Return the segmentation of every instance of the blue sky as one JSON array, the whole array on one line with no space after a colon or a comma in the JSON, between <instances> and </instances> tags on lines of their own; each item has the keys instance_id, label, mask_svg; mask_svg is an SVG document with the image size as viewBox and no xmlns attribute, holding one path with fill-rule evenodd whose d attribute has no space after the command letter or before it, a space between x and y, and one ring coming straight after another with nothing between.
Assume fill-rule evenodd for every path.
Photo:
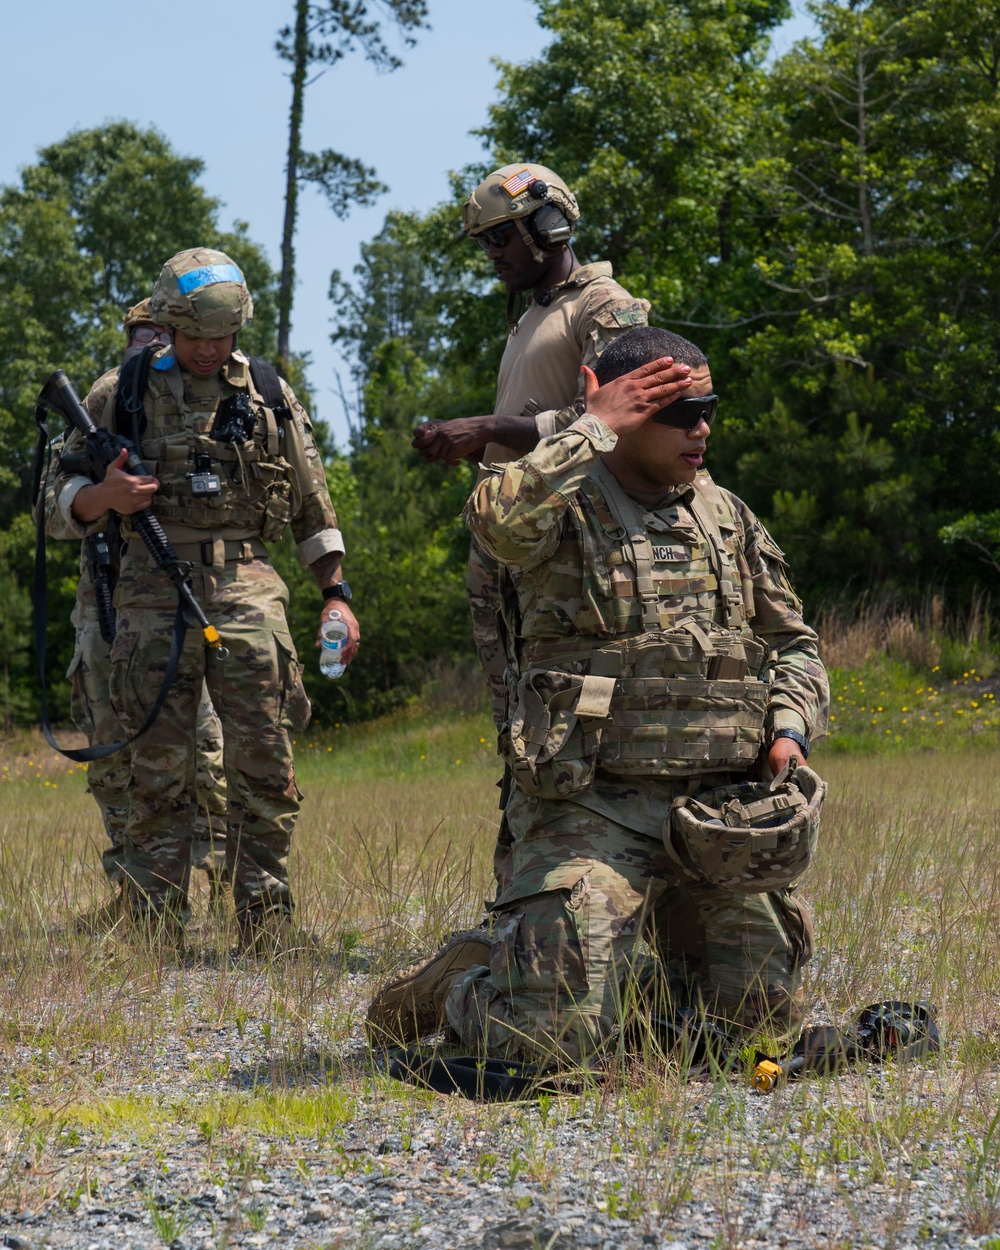
<instances>
[{"instance_id":1,"label":"blue sky","mask_svg":"<svg viewBox=\"0 0 1000 1250\"><path fill-rule=\"evenodd\" d=\"M277 265L281 231L283 174L290 86L273 48L278 28L292 17L292 0L243 0L235 5L213 0L175 0L159 9L119 0L94 0L88 5L52 0L48 3L10 5L4 16L4 72L0 79L0 183L12 183L40 146L59 140L72 130L123 117L161 130L177 150L205 161L204 185L222 201L222 225L241 218ZM336 396L335 369L349 386L348 363L328 339L333 310L327 298L330 271L338 267L347 276L357 262L359 245L377 232L389 208L425 209L447 195L447 173L481 157L483 149L469 131L483 123L498 77L490 58L520 61L536 56L546 42L532 0L508 0L492 10L466 0L429 0L432 29L421 34L416 48L402 51L404 68L380 76L357 55L343 62L308 88L303 139L308 148L332 147L375 166L390 193L341 224L312 189L303 190L296 243L298 278L292 335L293 349L310 352L318 411L342 442L347 428ZM809 20L799 14L777 33L776 52L809 31Z\"/></svg>"}]
</instances>

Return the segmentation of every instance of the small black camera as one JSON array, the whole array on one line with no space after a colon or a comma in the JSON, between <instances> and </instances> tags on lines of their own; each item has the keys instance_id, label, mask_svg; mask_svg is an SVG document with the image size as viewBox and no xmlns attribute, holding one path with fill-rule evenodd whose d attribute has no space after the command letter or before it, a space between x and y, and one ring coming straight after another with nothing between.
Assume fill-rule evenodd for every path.
<instances>
[{"instance_id":1,"label":"small black camera","mask_svg":"<svg viewBox=\"0 0 1000 1250\"><path fill-rule=\"evenodd\" d=\"M244 444L252 438L257 418L251 404L249 395L243 390L228 397L220 403L211 431L211 436L221 442L240 445Z\"/></svg>"},{"instance_id":2,"label":"small black camera","mask_svg":"<svg viewBox=\"0 0 1000 1250\"><path fill-rule=\"evenodd\" d=\"M187 475L190 479L192 492L195 496L215 496L221 494L222 487L220 477L212 471L211 459L207 453L202 452L195 455L194 466L194 472Z\"/></svg>"}]
</instances>

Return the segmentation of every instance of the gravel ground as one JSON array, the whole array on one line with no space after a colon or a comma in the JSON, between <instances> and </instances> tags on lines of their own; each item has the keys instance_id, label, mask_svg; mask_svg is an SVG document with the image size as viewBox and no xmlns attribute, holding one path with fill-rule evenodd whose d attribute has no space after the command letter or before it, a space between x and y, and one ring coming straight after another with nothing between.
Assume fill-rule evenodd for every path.
<instances>
[{"instance_id":1,"label":"gravel ground","mask_svg":"<svg viewBox=\"0 0 1000 1250\"><path fill-rule=\"evenodd\" d=\"M0 1075L3 1160L0 1164L0 1246L107 1250L141 1247L255 1246L565 1250L580 1248L817 1246L1000 1246L987 1218L979 1236L970 1234L969 1163L959 1147L962 1131L923 1141L933 1108L961 1102L946 1068L856 1070L834 1081L811 1080L767 1098L753 1094L738 1076L719 1083L647 1071L628 1085L528 1104L483 1106L398 1086L373 1067L357 1024L370 988L368 975L325 968L297 970L296 992L310 975L329 1010L295 1018L296 994L273 971L196 962L119 982L144 1042L71 1047L40 1044L38 1029L65 1010L57 995L37 1012L31 1039L12 1048L10 1072ZM222 991L237 977L243 1006L221 1012ZM140 1026L156 1001L156 1035Z\"/></svg>"}]
</instances>

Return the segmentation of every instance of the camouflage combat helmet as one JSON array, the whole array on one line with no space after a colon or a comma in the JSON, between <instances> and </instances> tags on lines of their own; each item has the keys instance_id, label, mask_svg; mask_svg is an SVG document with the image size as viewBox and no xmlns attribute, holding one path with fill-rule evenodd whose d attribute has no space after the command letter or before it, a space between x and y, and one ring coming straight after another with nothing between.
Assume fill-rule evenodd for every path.
<instances>
[{"instance_id":1,"label":"camouflage combat helmet","mask_svg":"<svg viewBox=\"0 0 1000 1250\"><path fill-rule=\"evenodd\" d=\"M150 313L156 323L167 325L192 337L215 339L238 333L253 317L253 303L241 270L224 252L206 248L184 250L165 262L155 286L150 302Z\"/></svg>"},{"instance_id":2,"label":"camouflage combat helmet","mask_svg":"<svg viewBox=\"0 0 1000 1250\"><path fill-rule=\"evenodd\" d=\"M122 323L125 332L127 343L121 362L122 366L135 356L144 351L146 347L170 343L170 332L168 327L155 323L150 308L152 299L146 298L128 309Z\"/></svg>"},{"instance_id":3,"label":"camouflage combat helmet","mask_svg":"<svg viewBox=\"0 0 1000 1250\"><path fill-rule=\"evenodd\" d=\"M567 245L574 225L580 216L577 200L563 180L547 167L536 164L511 164L496 170L474 189L462 209L462 222L466 234L487 246L495 240L486 238L488 232L508 222L513 222L534 259L541 262Z\"/></svg>"},{"instance_id":4,"label":"camouflage combat helmet","mask_svg":"<svg viewBox=\"0 0 1000 1250\"><path fill-rule=\"evenodd\" d=\"M135 305L130 307L123 318L122 327L126 334L136 326L142 324L155 324L150 311L151 299L147 297Z\"/></svg>"},{"instance_id":5,"label":"camouflage combat helmet","mask_svg":"<svg viewBox=\"0 0 1000 1250\"><path fill-rule=\"evenodd\" d=\"M792 886L811 863L817 843L821 810L827 791L826 783L812 770L793 763L770 783L746 781L675 799L664 832L664 845L673 862L690 878L736 893L763 893Z\"/></svg>"}]
</instances>

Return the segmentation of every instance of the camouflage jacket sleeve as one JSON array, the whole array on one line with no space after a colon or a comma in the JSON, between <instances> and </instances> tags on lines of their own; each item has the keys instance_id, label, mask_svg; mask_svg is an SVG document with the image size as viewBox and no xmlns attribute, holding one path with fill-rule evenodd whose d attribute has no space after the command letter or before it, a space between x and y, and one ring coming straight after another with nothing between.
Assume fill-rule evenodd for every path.
<instances>
[{"instance_id":1,"label":"camouflage jacket sleeve","mask_svg":"<svg viewBox=\"0 0 1000 1250\"><path fill-rule=\"evenodd\" d=\"M48 467L43 478L42 486L41 505L43 509L45 533L52 539L68 539L81 537L84 529L71 519L67 520L59 509L56 491L56 485L61 473L61 467L59 458L65 447L65 439L61 436L52 443L52 452Z\"/></svg>"},{"instance_id":2,"label":"camouflage jacket sleeve","mask_svg":"<svg viewBox=\"0 0 1000 1250\"><path fill-rule=\"evenodd\" d=\"M573 403L560 410L551 410L538 413L535 419L538 433L539 441L567 428L577 420L585 411L582 393L582 378L581 380L581 393Z\"/></svg>"},{"instance_id":3,"label":"camouflage jacket sleeve","mask_svg":"<svg viewBox=\"0 0 1000 1250\"><path fill-rule=\"evenodd\" d=\"M744 540L739 552L740 569L744 583L744 600L752 609L751 627L756 635L778 655L768 709L767 731L786 728L814 739L825 736L828 726L830 696L827 675L819 655L817 634L805 623L801 614L802 606L790 584L783 554L763 525L743 502L733 496L733 502L742 525Z\"/></svg>"},{"instance_id":4,"label":"camouflage jacket sleeve","mask_svg":"<svg viewBox=\"0 0 1000 1250\"><path fill-rule=\"evenodd\" d=\"M344 554L345 547L329 492L324 469L308 414L286 383L282 382L282 390L294 419L285 426L289 441L285 453L294 470L296 479L295 510L290 521L300 563L306 568L326 554Z\"/></svg>"},{"instance_id":5,"label":"camouflage jacket sleeve","mask_svg":"<svg viewBox=\"0 0 1000 1250\"><path fill-rule=\"evenodd\" d=\"M46 531L51 537L61 539L81 539L89 533L106 526L106 517L99 518L94 522L83 525L72 516L72 503L81 487L93 484L86 475L63 473L57 459L53 456L45 491L45 519ZM117 386L118 368L106 373L96 381L83 401L83 405L96 425L103 425L108 404ZM87 447L82 435L72 428L60 450L68 456L84 453Z\"/></svg>"},{"instance_id":6,"label":"camouflage jacket sleeve","mask_svg":"<svg viewBox=\"0 0 1000 1250\"><path fill-rule=\"evenodd\" d=\"M543 440L529 455L490 470L477 487L463 512L467 525L486 552L503 565L524 569L535 567L553 554L561 538L563 517L572 498L601 454L614 448L618 437L597 418L586 413L567 429Z\"/></svg>"}]
</instances>

